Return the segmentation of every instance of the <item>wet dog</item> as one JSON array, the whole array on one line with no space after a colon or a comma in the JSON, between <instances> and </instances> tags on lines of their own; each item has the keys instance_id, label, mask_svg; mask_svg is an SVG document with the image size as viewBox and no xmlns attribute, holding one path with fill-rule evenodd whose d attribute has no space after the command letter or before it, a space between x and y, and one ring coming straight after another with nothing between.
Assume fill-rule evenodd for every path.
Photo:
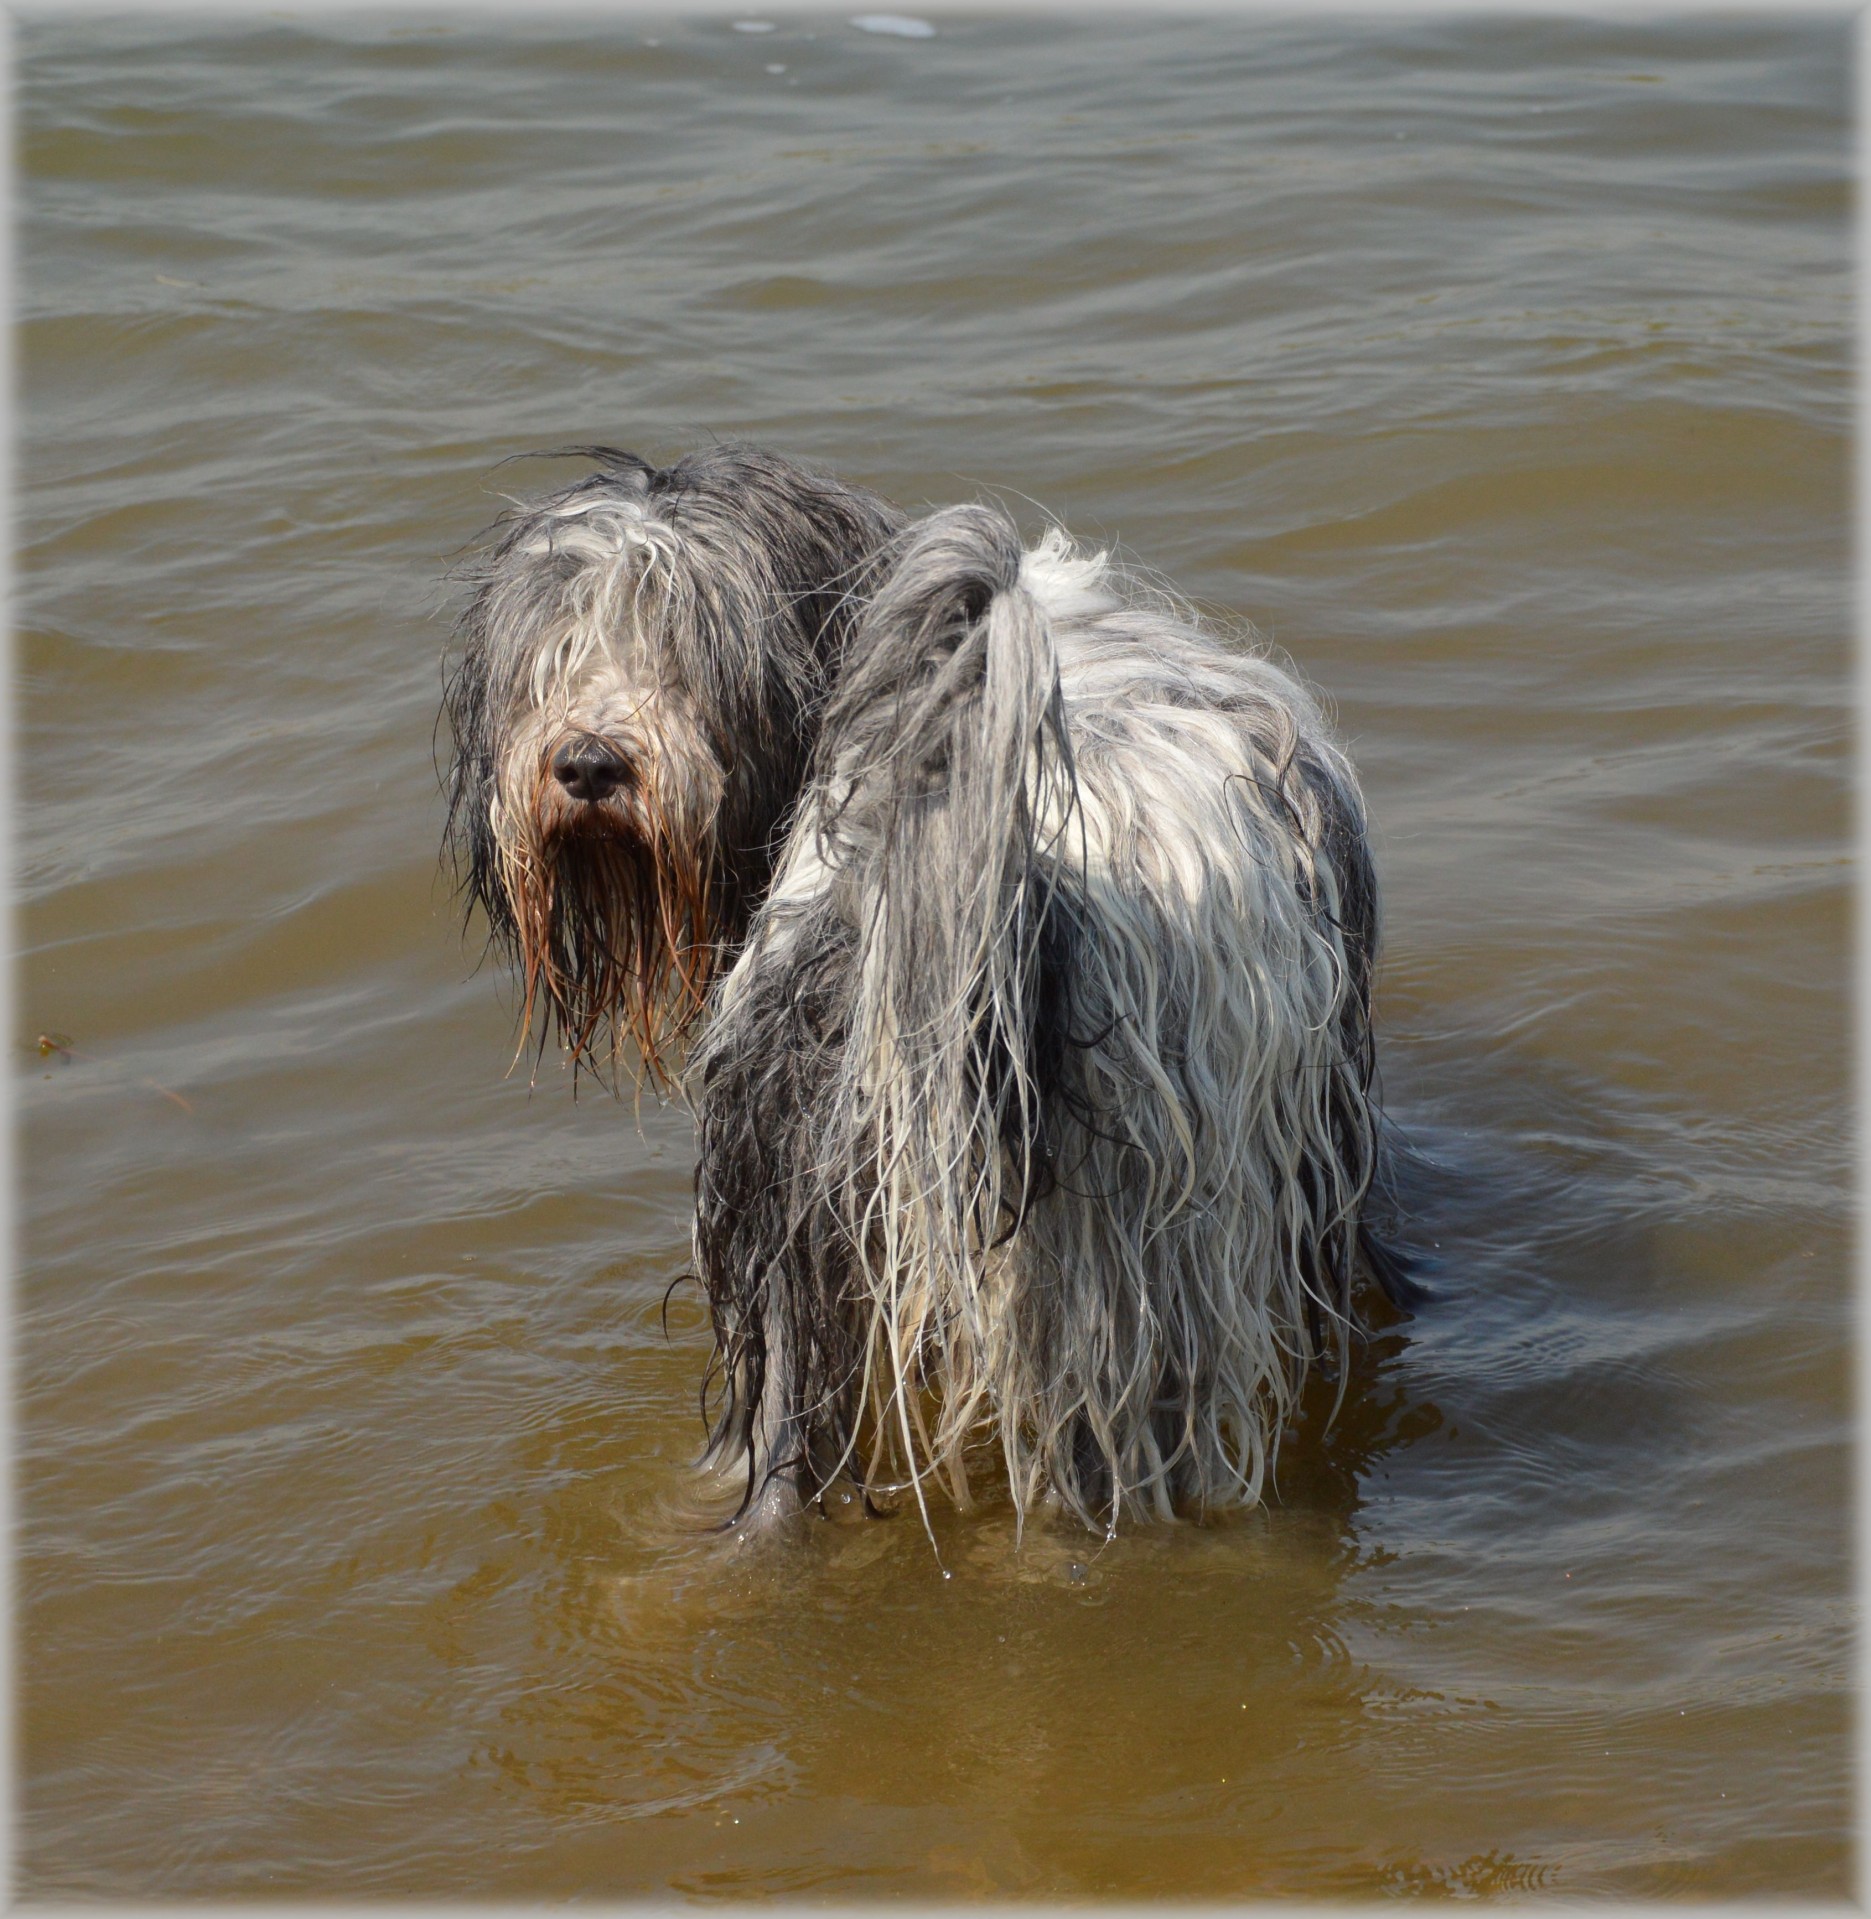
<instances>
[{"instance_id":1,"label":"wet dog","mask_svg":"<svg viewBox=\"0 0 1871 1919\"><path fill-rule=\"evenodd\" d=\"M1357 780L1307 691L1267 659L1209 636L1185 609L1052 530L1028 549L998 506L958 505L914 522L877 495L749 447L712 447L665 467L596 447L591 477L510 515L476 564L449 678L450 835L469 895L518 969L527 1029L557 1034L577 1063L631 1058L691 1100L699 1126L694 1253L716 1334L708 1460L737 1487L741 1524L778 1516L844 1485L879 1501L945 1489L961 1504L986 1459L1023 1515L1057 1505L1092 1527L1256 1501L1307 1373L1343 1370L1360 1271L1402 1303L1412 1285L1360 1221L1378 1153L1370 1009L1378 904Z\"/></svg>"}]
</instances>

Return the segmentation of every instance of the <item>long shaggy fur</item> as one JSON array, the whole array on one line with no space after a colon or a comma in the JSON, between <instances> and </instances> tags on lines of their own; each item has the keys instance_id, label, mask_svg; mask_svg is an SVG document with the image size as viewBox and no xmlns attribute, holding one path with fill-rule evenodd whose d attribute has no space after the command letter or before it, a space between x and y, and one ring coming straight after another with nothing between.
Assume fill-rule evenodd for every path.
<instances>
[{"instance_id":1,"label":"long shaggy fur","mask_svg":"<svg viewBox=\"0 0 1871 1919\"><path fill-rule=\"evenodd\" d=\"M604 1020L620 1020L654 1063L691 1039L684 1082L700 1123L695 1253L718 1337L712 1461L741 1480L744 1512L779 1513L848 1478L877 1501L944 1488L966 1504L970 1469L992 1454L1020 1513L1054 1503L1093 1527L1255 1501L1307 1371L1343 1363L1360 1252L1396 1298L1409 1284L1359 1227L1377 1155L1369 1007L1378 913L1358 784L1305 691L1267 660L1229 649L1055 530L1028 552L997 507L953 507L909 528L880 500L728 448L706 456L705 511L655 509L675 489L629 456L513 523L482 571L451 696L458 747L454 816L474 889L577 1054ZM591 737L641 769L626 824L547 795L567 736Z\"/></svg>"}]
</instances>

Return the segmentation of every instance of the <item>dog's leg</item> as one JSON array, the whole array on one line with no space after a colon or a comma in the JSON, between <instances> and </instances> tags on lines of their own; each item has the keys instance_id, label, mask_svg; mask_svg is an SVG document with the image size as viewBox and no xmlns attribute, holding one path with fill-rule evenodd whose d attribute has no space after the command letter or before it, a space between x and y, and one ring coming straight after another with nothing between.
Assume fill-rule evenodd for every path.
<instances>
[{"instance_id":1,"label":"dog's leg","mask_svg":"<svg viewBox=\"0 0 1871 1919\"><path fill-rule=\"evenodd\" d=\"M798 1382L794 1377L784 1317L768 1303L759 1337L765 1353L762 1389L747 1418L743 1460L736 1462L746 1478L746 1500L736 1519L736 1529L747 1535L760 1533L800 1512L806 1500L802 1483L806 1451L806 1436L800 1414Z\"/></svg>"},{"instance_id":2,"label":"dog's leg","mask_svg":"<svg viewBox=\"0 0 1871 1919\"><path fill-rule=\"evenodd\" d=\"M723 1393L711 1440L710 1462L741 1477L741 1524L767 1524L811 1502L840 1471L852 1468L862 1345L850 1301L848 1238L833 1200L837 1160L828 1150L826 1085L836 1060L851 939L816 901L777 928L764 921L725 984L689 1078L699 1126L695 1253L714 1323Z\"/></svg>"}]
</instances>

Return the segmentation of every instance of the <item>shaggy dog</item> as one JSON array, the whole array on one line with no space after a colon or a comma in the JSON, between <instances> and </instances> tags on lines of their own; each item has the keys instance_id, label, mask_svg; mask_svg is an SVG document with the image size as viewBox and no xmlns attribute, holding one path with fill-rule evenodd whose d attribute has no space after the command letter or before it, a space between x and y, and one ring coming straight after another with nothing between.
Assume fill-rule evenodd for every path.
<instances>
[{"instance_id":1,"label":"shaggy dog","mask_svg":"<svg viewBox=\"0 0 1871 1919\"><path fill-rule=\"evenodd\" d=\"M875 1500L942 1486L966 1505L968 1469L996 1456L1018 1514L1055 1505L1107 1534L1121 1519L1254 1503L1308 1370L1343 1372L1360 1260L1400 1305L1415 1288L1359 1221L1378 1150L1369 1006L1378 908L1357 781L1306 690L1265 658L1217 643L1184 610L1051 529L1029 550L998 506L959 505L915 522L874 494L749 447L714 446L660 469L631 454L585 447L594 475L510 516L477 564L449 681L450 835L470 895L519 969L524 1026L556 1031L576 1063L632 1055L691 1100L700 1130L694 1253L716 1334L709 1461L737 1485L742 1524L796 1509L843 1482Z\"/></svg>"}]
</instances>

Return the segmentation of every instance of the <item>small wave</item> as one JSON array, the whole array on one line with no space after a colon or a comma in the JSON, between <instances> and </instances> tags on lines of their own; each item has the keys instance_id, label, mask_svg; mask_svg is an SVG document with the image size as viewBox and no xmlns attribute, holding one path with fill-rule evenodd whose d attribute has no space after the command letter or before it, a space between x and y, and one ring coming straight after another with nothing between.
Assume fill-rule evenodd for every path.
<instances>
[{"instance_id":1,"label":"small wave","mask_svg":"<svg viewBox=\"0 0 1871 1919\"><path fill-rule=\"evenodd\" d=\"M892 14L869 14L852 17L850 23L861 30L871 33L918 39L934 37L936 29L932 23L916 17Z\"/></svg>"}]
</instances>

